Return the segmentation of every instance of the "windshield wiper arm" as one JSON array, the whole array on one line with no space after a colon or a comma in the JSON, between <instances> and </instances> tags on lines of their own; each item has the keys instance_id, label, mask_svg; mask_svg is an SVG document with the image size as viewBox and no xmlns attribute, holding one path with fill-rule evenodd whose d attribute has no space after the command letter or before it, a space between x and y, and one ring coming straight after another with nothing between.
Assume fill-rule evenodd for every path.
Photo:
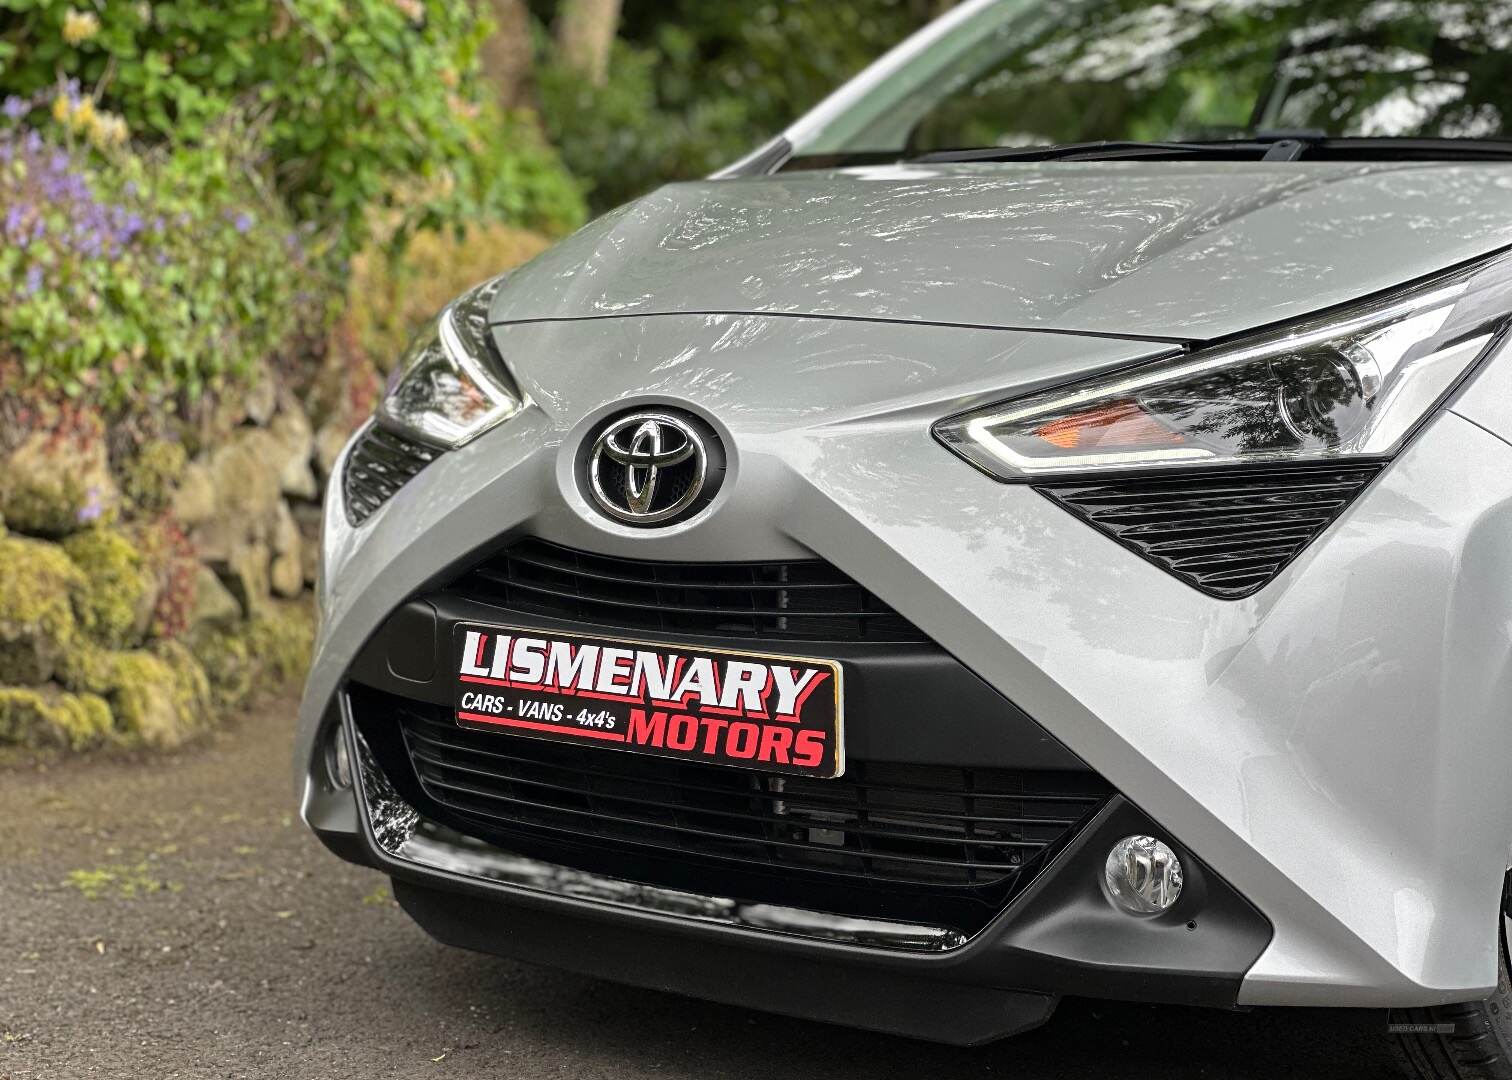
<instances>
[{"instance_id":1,"label":"windshield wiper arm","mask_svg":"<svg viewBox=\"0 0 1512 1080\"><path fill-rule=\"evenodd\" d=\"M1274 132L1236 140L1151 142L1110 140L1025 147L993 147L935 151L909 158L914 163L1023 162L1044 161L1101 161L1125 159L1172 159L1201 156L1242 160L1293 161L1303 157L1366 160L1406 159L1419 160L1482 160L1512 157L1512 138L1476 139L1426 136L1390 137L1377 136L1331 137L1308 132Z\"/></svg>"},{"instance_id":2,"label":"windshield wiper arm","mask_svg":"<svg viewBox=\"0 0 1512 1080\"><path fill-rule=\"evenodd\" d=\"M1208 142L1154 142L1117 140L1068 143L1028 147L995 147L934 151L909 158L914 163L951 163L1023 161L1132 159L1188 156L1251 157L1263 156L1278 140L1243 139Z\"/></svg>"}]
</instances>

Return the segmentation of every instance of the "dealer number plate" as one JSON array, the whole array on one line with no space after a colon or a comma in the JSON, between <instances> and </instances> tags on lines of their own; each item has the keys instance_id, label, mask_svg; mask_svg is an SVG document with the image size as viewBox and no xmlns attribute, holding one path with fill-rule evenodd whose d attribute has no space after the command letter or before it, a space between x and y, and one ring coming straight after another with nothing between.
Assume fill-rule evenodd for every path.
<instances>
[{"instance_id":1,"label":"dealer number plate","mask_svg":"<svg viewBox=\"0 0 1512 1080\"><path fill-rule=\"evenodd\" d=\"M844 772L842 669L836 661L780 655L726 651L684 645L588 636L502 625L461 623L454 628L456 722L467 728L636 753L781 773L833 778Z\"/></svg>"}]
</instances>

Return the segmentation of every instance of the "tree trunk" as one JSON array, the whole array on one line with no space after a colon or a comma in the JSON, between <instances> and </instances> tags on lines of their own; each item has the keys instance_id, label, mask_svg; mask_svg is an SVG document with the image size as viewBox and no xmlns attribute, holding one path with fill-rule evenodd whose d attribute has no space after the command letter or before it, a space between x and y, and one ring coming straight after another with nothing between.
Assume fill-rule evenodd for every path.
<instances>
[{"instance_id":1,"label":"tree trunk","mask_svg":"<svg viewBox=\"0 0 1512 1080\"><path fill-rule=\"evenodd\" d=\"M480 46L480 59L484 74L495 89L496 99L504 109L535 108L532 44L526 0L478 0L480 12L489 16L496 28Z\"/></svg>"},{"instance_id":2,"label":"tree trunk","mask_svg":"<svg viewBox=\"0 0 1512 1080\"><path fill-rule=\"evenodd\" d=\"M583 74L593 85L602 86L607 78L611 49L617 33L622 0L562 0L555 23L555 38L561 57L565 64Z\"/></svg>"}]
</instances>

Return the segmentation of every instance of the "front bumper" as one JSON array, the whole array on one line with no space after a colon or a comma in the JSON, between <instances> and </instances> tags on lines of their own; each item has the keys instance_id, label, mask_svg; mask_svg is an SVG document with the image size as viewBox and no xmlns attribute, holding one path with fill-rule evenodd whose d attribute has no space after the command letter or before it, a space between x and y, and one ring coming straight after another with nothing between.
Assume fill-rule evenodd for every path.
<instances>
[{"instance_id":1,"label":"front bumper","mask_svg":"<svg viewBox=\"0 0 1512 1080\"><path fill-rule=\"evenodd\" d=\"M1257 912L1183 848L1187 876L1180 902L1157 919L1131 919L1110 908L1099 884L1102 859L1118 838L1155 829L1150 820L1120 796L1108 800L1010 906L975 934L881 919L847 917L643 885L523 857L454 831L413 808L388 779L352 715L350 699L344 695L340 729L353 763L360 833L349 833L348 797L321 774L305 813L322 839L339 855L391 874L400 903L427 931L446 943L642 986L807 1018L963 1045L982 1043L1030 1029L1047 1020L1062 993L1219 1006L1233 1005L1242 973L1268 941L1270 929Z\"/></svg>"},{"instance_id":2,"label":"front bumper","mask_svg":"<svg viewBox=\"0 0 1512 1080\"><path fill-rule=\"evenodd\" d=\"M540 405L424 471L359 533L328 512L324 622L303 710L296 771L312 825L356 837L364 825L353 807L318 822L311 778L321 728L360 649L401 603L432 585L438 573L509 533L529 533L590 550L667 559L778 558L817 553L869 587L1088 764L1262 913L1275 932L1236 992L1240 1004L1417 1005L1481 997L1496 983L1496 918L1512 823L1502 774L1512 746L1505 702L1512 699L1512 446L1452 412L1441 414L1341 519L1265 590L1242 602L1215 601L1170 578L1026 488L996 484L942 452L928 439L928 418L988 390L984 376L913 395L905 372L967 330L847 325L845 336L889 370L862 385L847 372L798 403L711 376L699 360L746 336L793 366L832 356L821 321L684 317L504 327L498 336L505 356L555 358L551 373L518 370ZM614 409L650 402L700 409L735 451L720 501L701 519L648 536L600 520L572 487L572 454L586 429ZM1058 340L996 331L989 356L1035 346L1053 368ZM644 371L604 366L607 354L683 358L648 382ZM1135 345L1069 339L1068 349L1107 349L1107 364L1139 358Z\"/></svg>"}]
</instances>

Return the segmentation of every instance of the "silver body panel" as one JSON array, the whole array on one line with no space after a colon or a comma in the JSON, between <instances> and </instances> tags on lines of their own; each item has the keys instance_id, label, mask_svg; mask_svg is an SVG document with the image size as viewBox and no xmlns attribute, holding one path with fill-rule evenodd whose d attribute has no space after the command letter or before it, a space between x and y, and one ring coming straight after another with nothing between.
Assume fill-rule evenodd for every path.
<instances>
[{"instance_id":1,"label":"silver body panel","mask_svg":"<svg viewBox=\"0 0 1512 1080\"><path fill-rule=\"evenodd\" d=\"M675 184L603 216L516 274L494 302L494 321L714 312L765 312L1204 340L1319 311L1461 263L1512 242L1512 171L1498 163L1063 163L892 167Z\"/></svg>"},{"instance_id":2,"label":"silver body panel","mask_svg":"<svg viewBox=\"0 0 1512 1080\"><path fill-rule=\"evenodd\" d=\"M513 530L620 555L730 560L815 552L878 593L1039 722L1203 858L1272 920L1276 936L1243 985L1246 1003L1400 1005L1480 997L1496 981L1495 916L1512 830L1504 773L1512 745L1512 446L1455 412L1441 413L1332 529L1258 595L1238 603L1210 599L1136 557L1025 486L1000 484L964 465L930 439L929 420L998 391L1064 377L1074 365L1145 360L1159 345L1057 335L752 316L670 316L501 326L496 339L536 403L523 414L425 470L359 531L346 526L333 484L324 552L323 624L302 718L296 776L302 784L315 732L349 660L383 618L445 565ZM591 508L571 481L572 457L589 427L614 409L639 402L682 405L710 418L731 448L731 472L715 503L697 519L650 533L611 523ZM1499 355L1460 399L1467 412L1488 408L1512 361Z\"/></svg>"}]
</instances>

